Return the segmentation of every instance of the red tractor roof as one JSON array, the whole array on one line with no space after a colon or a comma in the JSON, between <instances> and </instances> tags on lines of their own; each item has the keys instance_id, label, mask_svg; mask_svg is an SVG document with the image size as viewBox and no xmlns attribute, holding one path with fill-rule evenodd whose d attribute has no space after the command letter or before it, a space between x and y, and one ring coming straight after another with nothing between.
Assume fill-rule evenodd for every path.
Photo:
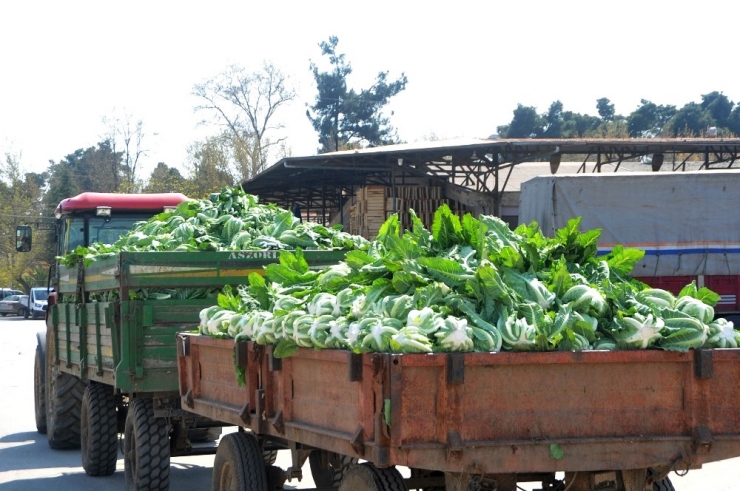
<instances>
[{"instance_id":1,"label":"red tractor roof","mask_svg":"<svg viewBox=\"0 0 740 491\"><path fill-rule=\"evenodd\" d=\"M65 213L77 211L94 210L99 206L109 206L113 212L122 211L160 211L166 206L176 206L180 203L190 199L181 193L139 194L126 194L104 193L86 192L73 197L62 200L57 207L56 213Z\"/></svg>"}]
</instances>

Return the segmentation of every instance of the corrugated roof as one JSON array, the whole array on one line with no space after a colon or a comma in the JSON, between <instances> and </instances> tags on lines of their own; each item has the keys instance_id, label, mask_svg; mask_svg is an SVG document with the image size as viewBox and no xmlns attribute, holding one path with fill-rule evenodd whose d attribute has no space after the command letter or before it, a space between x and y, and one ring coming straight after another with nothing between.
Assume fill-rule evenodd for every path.
<instances>
[{"instance_id":1,"label":"corrugated roof","mask_svg":"<svg viewBox=\"0 0 740 491\"><path fill-rule=\"evenodd\" d=\"M338 207L344 196L353 193L356 188L370 184L389 185L420 177L454 183L479 192L496 194L500 192L518 190L518 184L534 176L549 173L549 157L558 153L562 161L558 172L593 172L597 166L603 171L644 169L649 167L637 161L643 155L664 154L666 163L661 170L687 170L696 166L688 160L702 160L702 168L722 168L740 164L740 139L714 139L560 139L548 140L526 139L465 139L430 141L344 151L298 157L286 157L242 185L246 192L258 195L262 200L289 207L295 204L312 209ZM579 163L567 163L569 155L584 160ZM524 162L537 161L520 168Z\"/></svg>"}]
</instances>

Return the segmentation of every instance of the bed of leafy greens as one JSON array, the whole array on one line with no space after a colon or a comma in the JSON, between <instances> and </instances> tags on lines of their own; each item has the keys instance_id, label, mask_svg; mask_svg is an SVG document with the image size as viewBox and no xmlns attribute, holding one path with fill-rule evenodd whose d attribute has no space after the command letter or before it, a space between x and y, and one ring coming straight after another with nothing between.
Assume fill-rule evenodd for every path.
<instances>
[{"instance_id":1,"label":"bed of leafy greens","mask_svg":"<svg viewBox=\"0 0 740 491\"><path fill-rule=\"evenodd\" d=\"M598 230L579 232L580 218L573 219L552 238L544 237L536 223L522 225L512 231L503 220L488 215L475 218L469 214L460 219L445 205L437 210L430 231L411 211L412 230L401 231L397 214L389 217L367 249L348 251L343 262L319 271L310 270L300 250L280 253L280 262L266 266L265 275L251 274L248 283L234 289L227 287L218 296L218 304L201 311L200 333L208 335L254 341L263 345L274 344L276 357L291 356L299 347L345 349L357 352L387 352L406 353L576 350L601 350L654 348L683 351L693 348L737 347L740 334L729 321L714 318L714 308L720 297L713 291L689 283L678 295L651 287L630 277L633 267L643 256L643 251L616 246L608 255L597 255Z\"/></svg>"},{"instance_id":2,"label":"bed of leafy greens","mask_svg":"<svg viewBox=\"0 0 740 491\"><path fill-rule=\"evenodd\" d=\"M133 229L113 244L95 243L88 247L80 246L66 256L59 258L60 262L68 266L76 266L81 260L88 266L92 261L115 255L122 251L179 251L183 252L204 251L283 250L299 248L321 250L367 248L369 242L361 237L341 231L342 226L327 227L313 222L303 222L290 211L271 204L260 204L257 197L246 193L239 187L222 189L219 193L212 193L207 199L186 201L179 204L174 211L159 214L146 221L136 223Z\"/></svg>"},{"instance_id":3,"label":"bed of leafy greens","mask_svg":"<svg viewBox=\"0 0 740 491\"><path fill-rule=\"evenodd\" d=\"M303 222L290 211L271 204L260 204L257 197L246 193L239 187L222 189L219 193L212 193L207 199L186 201L179 204L173 212L160 213L146 221L137 222L133 229L113 244L93 243L89 247L79 246L68 255L58 258L61 263L72 268L82 261L86 267L96 260L114 256L123 251L133 252L148 251L174 251L185 252L210 251L287 250L302 248L307 250L368 249L369 243L366 239L341 231L341 225L330 227L311 222ZM159 289L146 289L132 293L132 298L153 299L181 299L214 298L222 290L218 288ZM95 294L96 301L110 301L117 299L118 291ZM66 295L61 302L75 302L75 296Z\"/></svg>"}]
</instances>

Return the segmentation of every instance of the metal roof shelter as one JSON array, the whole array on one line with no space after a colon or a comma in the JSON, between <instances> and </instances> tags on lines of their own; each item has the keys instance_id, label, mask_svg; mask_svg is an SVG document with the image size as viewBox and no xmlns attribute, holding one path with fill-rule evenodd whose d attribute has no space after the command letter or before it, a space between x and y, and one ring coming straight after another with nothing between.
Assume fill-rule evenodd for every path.
<instances>
[{"instance_id":1,"label":"metal roof shelter","mask_svg":"<svg viewBox=\"0 0 740 491\"><path fill-rule=\"evenodd\" d=\"M690 167L709 170L740 167L740 139L705 138L701 139L476 139L436 141L393 145L299 157L286 157L242 185L245 191L259 196L263 202L271 202L288 209L298 204L304 212L327 217L360 187L375 184L391 187L415 182L424 178L451 185L488 197L493 203L493 213L499 215L501 200L514 167L524 162L549 161L552 172L556 172L561 160L581 160L578 172L618 171L623 162L638 160L647 156L652 160L652 170L683 171Z\"/></svg>"}]
</instances>

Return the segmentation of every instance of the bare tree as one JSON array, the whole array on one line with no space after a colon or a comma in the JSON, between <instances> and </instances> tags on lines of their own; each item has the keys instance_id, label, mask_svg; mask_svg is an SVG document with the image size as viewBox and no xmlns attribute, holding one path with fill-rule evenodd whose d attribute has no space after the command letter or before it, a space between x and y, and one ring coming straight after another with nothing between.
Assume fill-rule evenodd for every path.
<instances>
[{"instance_id":1,"label":"bare tree","mask_svg":"<svg viewBox=\"0 0 740 491\"><path fill-rule=\"evenodd\" d=\"M275 134L285 126L274 122L275 113L281 107L295 99L295 91L288 86L288 77L269 62L264 62L261 70L250 73L244 68L234 64L216 77L203 83L194 85L193 94L204 101L194 110L210 113L215 123L226 127L230 136L233 156L241 180L249 179L266 167L268 156L273 148L279 150L283 144L286 137Z\"/></svg>"},{"instance_id":2,"label":"bare tree","mask_svg":"<svg viewBox=\"0 0 740 491\"><path fill-rule=\"evenodd\" d=\"M137 192L137 172L140 160L148 154L148 150L143 147L144 135L142 120L133 121L132 116L125 109L120 116L115 109L112 117L103 117L103 123L107 126L108 132L105 138L110 141L113 152L121 152L124 170L124 183L116 183L116 187L126 192Z\"/></svg>"}]
</instances>

